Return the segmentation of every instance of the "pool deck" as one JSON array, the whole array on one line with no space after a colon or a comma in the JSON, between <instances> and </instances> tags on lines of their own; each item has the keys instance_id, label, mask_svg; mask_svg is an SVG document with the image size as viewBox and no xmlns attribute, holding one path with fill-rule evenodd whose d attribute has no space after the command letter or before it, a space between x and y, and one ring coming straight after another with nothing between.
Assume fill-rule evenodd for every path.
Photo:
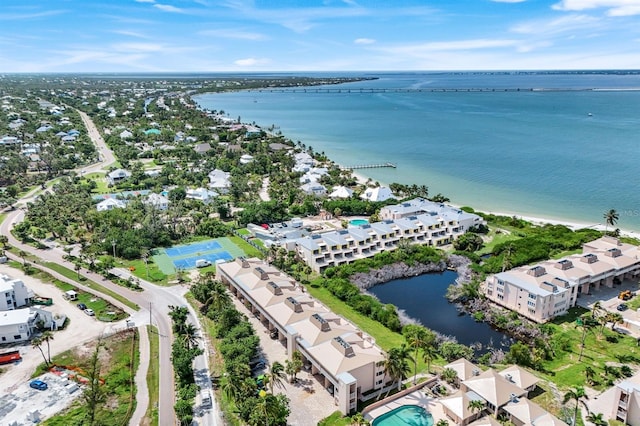
<instances>
[{"instance_id":1,"label":"pool deck","mask_svg":"<svg viewBox=\"0 0 640 426\"><path fill-rule=\"evenodd\" d=\"M440 420L446 420L451 421L446 416L440 402L436 399L426 395L422 390L418 390L386 403L382 406L372 410L365 415L365 419L371 422L376 418L399 407L407 405L415 405L420 406L430 413L432 416L435 424Z\"/></svg>"}]
</instances>

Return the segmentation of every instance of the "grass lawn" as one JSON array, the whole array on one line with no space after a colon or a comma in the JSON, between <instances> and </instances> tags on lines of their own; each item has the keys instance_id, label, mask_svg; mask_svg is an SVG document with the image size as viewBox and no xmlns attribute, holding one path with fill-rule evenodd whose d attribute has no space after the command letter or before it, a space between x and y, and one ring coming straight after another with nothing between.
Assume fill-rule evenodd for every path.
<instances>
[{"instance_id":1,"label":"grass lawn","mask_svg":"<svg viewBox=\"0 0 640 426\"><path fill-rule=\"evenodd\" d=\"M504 229L492 227L488 235L490 241L484 244L483 248L476 253L480 255L492 253L494 247L505 242L520 239L521 237L511 232L505 232ZM499 233L496 231L500 231Z\"/></svg>"},{"instance_id":2,"label":"grass lawn","mask_svg":"<svg viewBox=\"0 0 640 426\"><path fill-rule=\"evenodd\" d=\"M582 332L582 327L576 326L575 320L579 314L586 311L580 308L573 308L567 315L549 325L553 331L552 339L556 341L563 341L567 342L563 349L556 350L556 357L552 360L543 362L544 371L540 376L554 383L562 390L585 385L585 367L590 366L596 373L594 381L590 386L598 390L603 390L610 386L609 380L613 378L605 373L605 365L612 362L624 365L640 365L640 349L637 345L636 339L611 330L610 326L602 328L598 326L586 332L585 345L582 359L579 361Z\"/></svg>"},{"instance_id":3,"label":"grass lawn","mask_svg":"<svg viewBox=\"0 0 640 426\"><path fill-rule=\"evenodd\" d=\"M88 174L82 176L88 180L92 180L97 184L96 188L91 193L102 194L109 193L108 185L105 178L106 174L102 172L96 172Z\"/></svg>"},{"instance_id":4,"label":"grass lawn","mask_svg":"<svg viewBox=\"0 0 640 426\"><path fill-rule=\"evenodd\" d=\"M7 216L7 214L5 213L0 213L0 224L2 223Z\"/></svg>"},{"instance_id":5,"label":"grass lawn","mask_svg":"<svg viewBox=\"0 0 640 426\"><path fill-rule=\"evenodd\" d=\"M343 417L342 412L336 411L329 416L319 422L317 426L348 426L352 424L350 417Z\"/></svg>"},{"instance_id":6,"label":"grass lawn","mask_svg":"<svg viewBox=\"0 0 640 426\"><path fill-rule=\"evenodd\" d=\"M140 308L137 305L126 298L95 282L82 277L79 280L76 272L56 263L47 262L42 265L72 280L97 291L110 296L136 311ZM55 284L64 291L66 291L74 288L70 284L59 281L61 285ZM92 295L89 297L93 298L96 297ZM108 302L104 301L105 305Z\"/></svg>"},{"instance_id":7,"label":"grass lawn","mask_svg":"<svg viewBox=\"0 0 640 426\"><path fill-rule=\"evenodd\" d=\"M139 346L135 330L125 333L116 335L106 338L101 341L102 348L99 353L100 377L104 382L101 387L106 396L105 402L97 405L95 423L107 426L127 424L135 408L135 386L133 380L139 364L138 352ZM83 424L88 412L87 405L83 398L77 398L69 408L42 423L49 426L64 426L78 424ZM95 342L91 342L88 350L82 351L71 350L52 358L53 364L77 367L85 372L91 369L91 359L95 351ZM78 372L85 377L87 373ZM39 366L39 371L42 371L43 366Z\"/></svg>"},{"instance_id":8,"label":"grass lawn","mask_svg":"<svg viewBox=\"0 0 640 426\"><path fill-rule=\"evenodd\" d=\"M148 275L147 272L147 266L143 260L139 259L123 261L124 267L128 268L131 267L135 268L131 273L138 278L152 282L159 285L167 285L168 276L163 273L155 263L151 257L148 259Z\"/></svg>"},{"instance_id":9,"label":"grass lawn","mask_svg":"<svg viewBox=\"0 0 640 426\"><path fill-rule=\"evenodd\" d=\"M249 244L241 238L237 236L228 237L232 242L245 252L247 257L255 257L262 258L263 256L261 252L257 249Z\"/></svg>"},{"instance_id":10,"label":"grass lawn","mask_svg":"<svg viewBox=\"0 0 640 426\"><path fill-rule=\"evenodd\" d=\"M240 229L237 229L236 232L237 232L241 235L251 235L250 231L248 229L244 228Z\"/></svg>"},{"instance_id":11,"label":"grass lawn","mask_svg":"<svg viewBox=\"0 0 640 426\"><path fill-rule=\"evenodd\" d=\"M156 327L148 325L147 329L150 342L150 363L146 378L149 391L149 405L143 421L143 426L155 426L159 424L158 412L159 390L159 336Z\"/></svg>"}]
</instances>

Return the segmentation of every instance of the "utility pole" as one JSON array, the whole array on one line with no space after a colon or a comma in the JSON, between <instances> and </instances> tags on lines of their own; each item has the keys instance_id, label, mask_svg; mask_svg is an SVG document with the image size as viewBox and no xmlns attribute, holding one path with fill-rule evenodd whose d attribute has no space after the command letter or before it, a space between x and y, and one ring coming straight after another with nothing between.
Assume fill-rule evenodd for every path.
<instances>
[{"instance_id":1,"label":"utility pole","mask_svg":"<svg viewBox=\"0 0 640 426\"><path fill-rule=\"evenodd\" d=\"M152 304L153 303L149 302L149 324L151 327L152 323Z\"/></svg>"},{"instance_id":2,"label":"utility pole","mask_svg":"<svg viewBox=\"0 0 640 426\"><path fill-rule=\"evenodd\" d=\"M113 249L113 255L115 261L116 255L116 242L118 242L114 239L111 241Z\"/></svg>"}]
</instances>

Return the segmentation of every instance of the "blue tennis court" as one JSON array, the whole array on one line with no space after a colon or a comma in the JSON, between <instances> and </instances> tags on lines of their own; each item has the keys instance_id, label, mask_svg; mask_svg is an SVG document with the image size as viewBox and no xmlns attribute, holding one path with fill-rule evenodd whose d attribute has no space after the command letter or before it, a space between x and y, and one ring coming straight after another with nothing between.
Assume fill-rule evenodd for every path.
<instances>
[{"instance_id":1,"label":"blue tennis court","mask_svg":"<svg viewBox=\"0 0 640 426\"><path fill-rule=\"evenodd\" d=\"M200 252L204 252L209 251L220 249L221 245L216 241L211 240L198 243L193 243L186 245L176 246L169 248L165 249L167 255L171 257L176 257L183 256Z\"/></svg>"},{"instance_id":2,"label":"blue tennis court","mask_svg":"<svg viewBox=\"0 0 640 426\"><path fill-rule=\"evenodd\" d=\"M221 252L204 254L193 257L183 258L184 259L173 260L173 264L175 268L180 269L188 269L195 268L197 260L201 259L205 259L209 261L213 264L215 264L215 261L220 259L229 260L233 259L233 257L230 253L226 251Z\"/></svg>"}]
</instances>

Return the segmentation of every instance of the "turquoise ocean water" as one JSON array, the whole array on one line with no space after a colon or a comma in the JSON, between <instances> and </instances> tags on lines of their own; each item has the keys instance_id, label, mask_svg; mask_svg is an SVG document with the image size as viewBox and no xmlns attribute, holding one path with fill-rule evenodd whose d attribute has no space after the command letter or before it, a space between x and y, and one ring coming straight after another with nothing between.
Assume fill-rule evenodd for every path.
<instances>
[{"instance_id":1,"label":"turquoise ocean water","mask_svg":"<svg viewBox=\"0 0 640 426\"><path fill-rule=\"evenodd\" d=\"M640 232L640 74L590 73L414 73L380 74L364 73L360 75L379 79L330 87L343 89L342 93L238 92L199 95L194 98L202 108L223 111L231 117L266 128L275 124L285 137L312 147L342 165L388 162L397 163L397 169L364 169L359 174L387 183L427 184L431 194L444 193L455 204L471 206L480 210L536 216L594 224L603 222L603 212L613 208L620 213L618 227ZM369 93L355 92L359 88L459 89L457 91ZM481 93L467 89L485 89Z\"/></svg>"}]
</instances>

